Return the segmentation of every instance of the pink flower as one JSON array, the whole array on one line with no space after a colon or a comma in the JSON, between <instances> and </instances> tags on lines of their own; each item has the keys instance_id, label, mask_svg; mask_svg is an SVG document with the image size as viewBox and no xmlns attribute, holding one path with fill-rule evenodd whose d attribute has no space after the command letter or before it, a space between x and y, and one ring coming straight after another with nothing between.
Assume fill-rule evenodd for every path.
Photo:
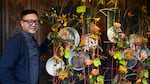
<instances>
[{"instance_id":1,"label":"pink flower","mask_svg":"<svg viewBox=\"0 0 150 84\"><path fill-rule=\"evenodd\" d=\"M120 37L124 39L126 35L122 32L118 34L122 36Z\"/></svg>"}]
</instances>

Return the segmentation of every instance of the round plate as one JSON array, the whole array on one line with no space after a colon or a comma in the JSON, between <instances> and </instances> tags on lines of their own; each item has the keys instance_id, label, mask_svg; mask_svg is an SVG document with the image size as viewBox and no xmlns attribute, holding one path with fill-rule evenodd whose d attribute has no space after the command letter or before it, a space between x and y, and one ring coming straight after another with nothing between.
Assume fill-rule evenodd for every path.
<instances>
[{"instance_id":1,"label":"round plate","mask_svg":"<svg viewBox=\"0 0 150 84\"><path fill-rule=\"evenodd\" d=\"M95 40L89 37L89 35L86 35L85 38L85 44L87 44L83 47L85 52L88 51L93 47L97 46L98 44L98 40Z\"/></svg>"},{"instance_id":2,"label":"round plate","mask_svg":"<svg viewBox=\"0 0 150 84\"><path fill-rule=\"evenodd\" d=\"M83 70L85 67L85 63L87 59L90 59L89 53L88 55L86 52L82 52L72 51L71 55L68 60L70 65L72 65L74 70L78 70L76 71Z\"/></svg>"},{"instance_id":3,"label":"round plate","mask_svg":"<svg viewBox=\"0 0 150 84\"><path fill-rule=\"evenodd\" d=\"M65 41L72 42L74 42L74 45L77 46L78 46L78 45L80 41L80 37L78 31L74 28L70 27L66 27L62 29L59 31L59 32L57 37ZM67 34L62 34L65 32Z\"/></svg>"},{"instance_id":4,"label":"round plate","mask_svg":"<svg viewBox=\"0 0 150 84\"><path fill-rule=\"evenodd\" d=\"M144 54L148 56L150 56L150 52L149 49L138 49L136 53L136 56L138 60L142 60L142 56L140 55Z\"/></svg>"},{"instance_id":5,"label":"round plate","mask_svg":"<svg viewBox=\"0 0 150 84\"><path fill-rule=\"evenodd\" d=\"M48 59L46 63L46 71L47 71L49 75L53 76L57 76L58 74L59 69L64 69L65 67L65 63L63 61L59 62L57 62L52 58L54 57L52 57Z\"/></svg>"},{"instance_id":6,"label":"round plate","mask_svg":"<svg viewBox=\"0 0 150 84\"><path fill-rule=\"evenodd\" d=\"M115 28L113 26L107 29L107 36L109 41L115 43L116 43L115 38L119 38L118 37L115 33L114 30L115 32ZM116 32L118 32L116 33L122 32L121 28L117 28Z\"/></svg>"},{"instance_id":7,"label":"round plate","mask_svg":"<svg viewBox=\"0 0 150 84\"><path fill-rule=\"evenodd\" d=\"M137 62L137 58L135 57L136 55L136 53L133 53L132 59L128 60L127 61L127 66L126 64L127 69L131 69L136 66ZM129 50L133 50L135 49L128 48L124 50L123 53L123 59L125 57L124 54Z\"/></svg>"},{"instance_id":8,"label":"round plate","mask_svg":"<svg viewBox=\"0 0 150 84\"><path fill-rule=\"evenodd\" d=\"M135 67L137 63L137 59L133 56L131 60L127 60L127 66L126 64L127 69L131 69Z\"/></svg>"}]
</instances>

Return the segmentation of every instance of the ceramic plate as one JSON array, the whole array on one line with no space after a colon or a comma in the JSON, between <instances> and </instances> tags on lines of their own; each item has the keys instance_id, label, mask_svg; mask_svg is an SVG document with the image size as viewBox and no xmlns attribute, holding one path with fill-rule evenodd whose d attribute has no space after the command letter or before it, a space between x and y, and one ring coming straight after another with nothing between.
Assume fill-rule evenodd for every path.
<instances>
[{"instance_id":1,"label":"ceramic plate","mask_svg":"<svg viewBox=\"0 0 150 84\"><path fill-rule=\"evenodd\" d=\"M70 27L66 27L62 29L59 31L59 32L57 37L65 41L72 42L74 42L74 45L77 46L78 46L78 45L80 41L80 37L78 31L74 28ZM67 34L62 34L65 32Z\"/></svg>"},{"instance_id":2,"label":"ceramic plate","mask_svg":"<svg viewBox=\"0 0 150 84\"><path fill-rule=\"evenodd\" d=\"M47 71L49 75L53 76L57 76L58 74L59 69L64 69L65 67L65 65L63 61L59 62L57 62L52 58L54 57L52 57L48 59L46 63L46 71Z\"/></svg>"},{"instance_id":3,"label":"ceramic plate","mask_svg":"<svg viewBox=\"0 0 150 84\"><path fill-rule=\"evenodd\" d=\"M72 51L72 52L68 60L70 65L72 65L74 70L78 70L76 71L81 70L83 70L84 69L86 65L85 66L85 61L88 59L90 59L90 57L86 52L82 52Z\"/></svg>"},{"instance_id":4,"label":"ceramic plate","mask_svg":"<svg viewBox=\"0 0 150 84\"><path fill-rule=\"evenodd\" d=\"M115 34L114 30L115 30L113 26L107 29L107 36L109 41L115 43L116 43L116 42L114 38L118 38L119 37ZM119 27L118 30L115 31L118 33L122 31Z\"/></svg>"},{"instance_id":5,"label":"ceramic plate","mask_svg":"<svg viewBox=\"0 0 150 84\"><path fill-rule=\"evenodd\" d=\"M134 52L131 60L127 60L127 65L125 66L129 69L131 69L136 66L137 62L136 53L135 54ZM135 51L135 50L131 48L128 48L124 50L123 53L123 58L125 57L124 54L128 51L126 50L131 50Z\"/></svg>"},{"instance_id":6,"label":"ceramic plate","mask_svg":"<svg viewBox=\"0 0 150 84\"><path fill-rule=\"evenodd\" d=\"M85 35L85 40L84 41L86 45L83 47L85 52L88 51L94 47L96 47L98 44L98 40L95 40L89 37L89 35Z\"/></svg>"}]
</instances>

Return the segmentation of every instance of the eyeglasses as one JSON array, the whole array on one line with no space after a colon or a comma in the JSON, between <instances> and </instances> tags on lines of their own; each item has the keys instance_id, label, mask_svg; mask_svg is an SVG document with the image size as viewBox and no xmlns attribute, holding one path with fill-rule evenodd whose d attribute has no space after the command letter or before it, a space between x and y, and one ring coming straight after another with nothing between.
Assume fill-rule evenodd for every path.
<instances>
[{"instance_id":1,"label":"eyeglasses","mask_svg":"<svg viewBox=\"0 0 150 84\"><path fill-rule=\"evenodd\" d=\"M29 26L32 26L34 22L35 25L38 25L39 24L39 20L21 20L29 24Z\"/></svg>"}]
</instances>

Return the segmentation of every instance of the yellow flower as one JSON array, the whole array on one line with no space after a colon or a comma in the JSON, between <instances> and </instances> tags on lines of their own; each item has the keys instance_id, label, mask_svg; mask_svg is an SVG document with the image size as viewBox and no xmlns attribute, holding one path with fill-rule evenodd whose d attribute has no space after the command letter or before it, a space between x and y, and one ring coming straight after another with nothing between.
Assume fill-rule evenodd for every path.
<instances>
[{"instance_id":1,"label":"yellow flower","mask_svg":"<svg viewBox=\"0 0 150 84\"><path fill-rule=\"evenodd\" d=\"M60 56L62 57L64 54L64 49L61 45L60 50Z\"/></svg>"},{"instance_id":2,"label":"yellow flower","mask_svg":"<svg viewBox=\"0 0 150 84\"><path fill-rule=\"evenodd\" d=\"M148 38L143 38L143 42L147 43L148 42Z\"/></svg>"},{"instance_id":3,"label":"yellow flower","mask_svg":"<svg viewBox=\"0 0 150 84\"><path fill-rule=\"evenodd\" d=\"M135 37L135 34L132 34L129 36L131 39Z\"/></svg>"},{"instance_id":4,"label":"yellow flower","mask_svg":"<svg viewBox=\"0 0 150 84\"><path fill-rule=\"evenodd\" d=\"M100 20L100 17L96 18L93 19L97 22Z\"/></svg>"},{"instance_id":5,"label":"yellow flower","mask_svg":"<svg viewBox=\"0 0 150 84\"><path fill-rule=\"evenodd\" d=\"M125 66L121 65L119 67L119 71L122 73L127 73L127 68Z\"/></svg>"},{"instance_id":6,"label":"yellow flower","mask_svg":"<svg viewBox=\"0 0 150 84\"><path fill-rule=\"evenodd\" d=\"M130 60L131 60L133 55L135 52L134 50L126 50L125 54L124 52L125 59Z\"/></svg>"},{"instance_id":7,"label":"yellow flower","mask_svg":"<svg viewBox=\"0 0 150 84\"><path fill-rule=\"evenodd\" d=\"M142 81L140 80L142 79L138 79L136 82L136 84L141 84Z\"/></svg>"},{"instance_id":8,"label":"yellow flower","mask_svg":"<svg viewBox=\"0 0 150 84\"><path fill-rule=\"evenodd\" d=\"M89 37L95 40L98 40L100 38L98 36L94 35L90 35Z\"/></svg>"},{"instance_id":9,"label":"yellow flower","mask_svg":"<svg viewBox=\"0 0 150 84\"><path fill-rule=\"evenodd\" d=\"M59 62L63 60L60 58L59 58L55 53L53 56L53 59Z\"/></svg>"},{"instance_id":10,"label":"yellow flower","mask_svg":"<svg viewBox=\"0 0 150 84\"><path fill-rule=\"evenodd\" d=\"M67 71L63 70L61 70L58 75L58 79L59 78L63 80L66 78L68 78L69 74Z\"/></svg>"}]
</instances>

